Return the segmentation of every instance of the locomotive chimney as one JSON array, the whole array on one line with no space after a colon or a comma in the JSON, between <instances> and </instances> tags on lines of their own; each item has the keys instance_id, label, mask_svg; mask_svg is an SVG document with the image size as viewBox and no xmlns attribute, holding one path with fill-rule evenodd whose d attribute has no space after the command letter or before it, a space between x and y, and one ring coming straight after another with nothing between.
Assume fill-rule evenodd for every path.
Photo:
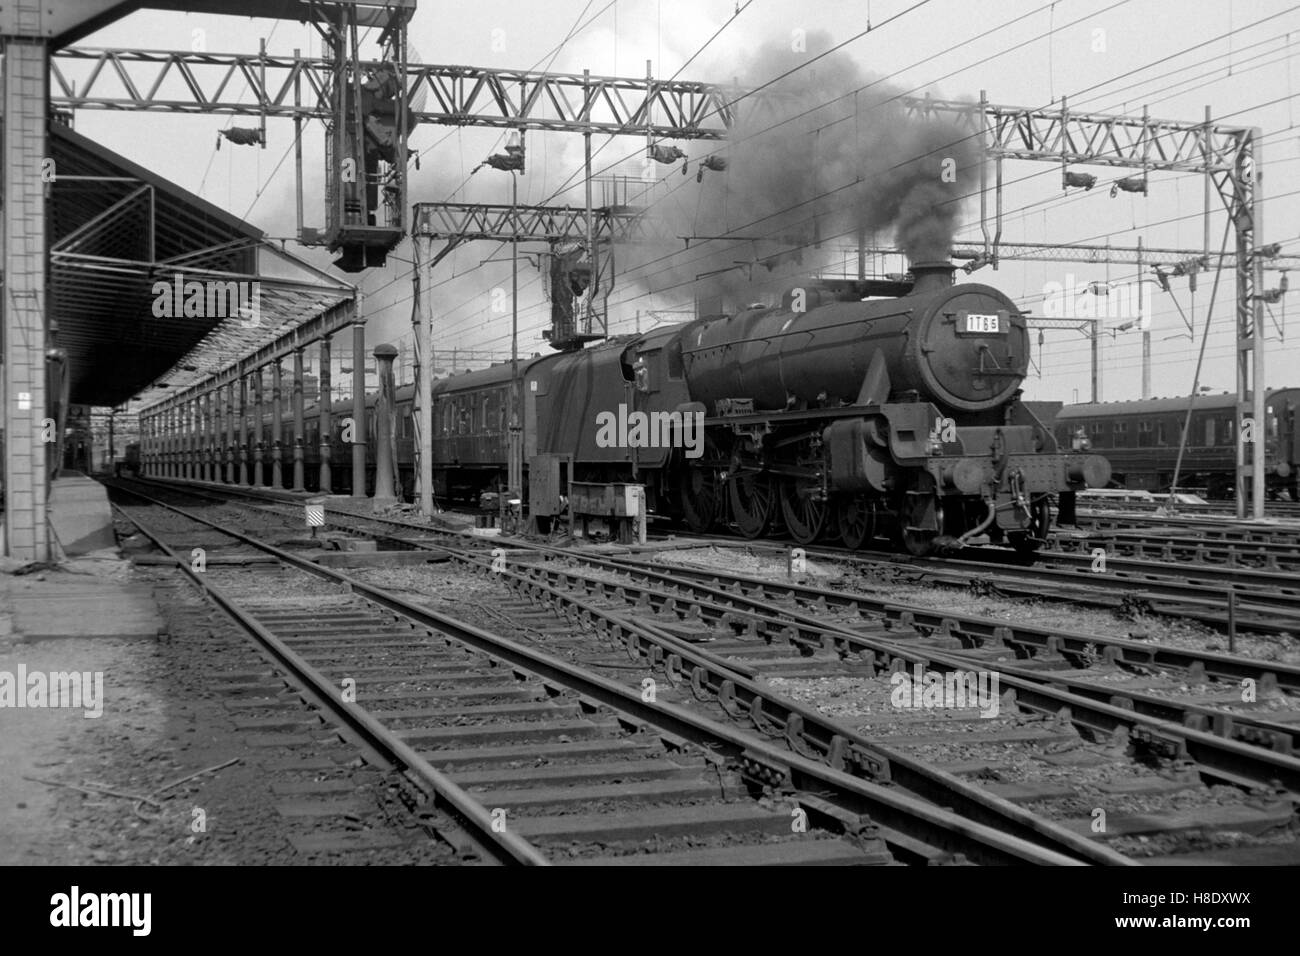
<instances>
[{"instance_id":1,"label":"locomotive chimney","mask_svg":"<svg viewBox=\"0 0 1300 956\"><path fill-rule=\"evenodd\" d=\"M919 261L912 265L911 269L914 279L912 294L924 294L940 291L953 285L955 268L953 264L945 260Z\"/></svg>"}]
</instances>

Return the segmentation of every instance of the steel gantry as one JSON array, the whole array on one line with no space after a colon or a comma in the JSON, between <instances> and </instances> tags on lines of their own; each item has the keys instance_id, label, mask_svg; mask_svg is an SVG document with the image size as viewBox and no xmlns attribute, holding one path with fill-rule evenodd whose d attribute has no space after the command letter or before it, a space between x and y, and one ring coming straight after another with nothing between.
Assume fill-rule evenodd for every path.
<instances>
[{"instance_id":1,"label":"steel gantry","mask_svg":"<svg viewBox=\"0 0 1300 956\"><path fill-rule=\"evenodd\" d=\"M406 71L410 116L415 122L449 125L622 134L668 138L723 138L734 119L736 94L709 83L408 63ZM51 55L51 102L60 108L124 110L328 119L332 111L328 94L334 68L332 60L300 56L68 48ZM362 62L362 69L380 65ZM295 100L295 89L306 92Z\"/></svg>"},{"instance_id":2,"label":"steel gantry","mask_svg":"<svg viewBox=\"0 0 1300 956\"><path fill-rule=\"evenodd\" d=\"M1143 182L1151 171L1177 172L1203 175L1207 193L1217 190L1235 237L1237 434L1236 507L1238 517L1244 516L1248 489L1253 517L1263 517L1265 477L1265 344L1263 268L1270 253L1261 249L1262 205L1261 129L1213 124L1208 107L1203 122L1183 122L1151 118L1144 108L1142 117L1071 111L1064 97L1059 108L1035 109L990 104L982 91L979 103L919 99L909 101L906 108L918 114L942 113L960 115L971 130L979 132L987 156L993 159L996 182L994 225L990 234L986 183L981 187L981 225L986 260L996 262L1001 235L1002 161L1009 159L1060 163L1063 173L1069 165L1100 165L1142 170ZM1204 255L1211 255L1207 204Z\"/></svg>"}]
</instances>

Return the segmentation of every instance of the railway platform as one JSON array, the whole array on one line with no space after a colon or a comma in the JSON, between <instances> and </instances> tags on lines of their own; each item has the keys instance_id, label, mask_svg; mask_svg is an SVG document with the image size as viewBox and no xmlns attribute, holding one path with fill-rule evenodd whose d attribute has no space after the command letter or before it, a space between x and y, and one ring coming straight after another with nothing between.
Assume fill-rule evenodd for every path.
<instances>
[{"instance_id":1,"label":"railway platform","mask_svg":"<svg viewBox=\"0 0 1300 956\"><path fill-rule=\"evenodd\" d=\"M129 563L107 550L44 569L14 574L31 566L13 562L0 573L0 762L6 772L0 775L0 865L61 861L103 862L96 849L86 848L84 857L69 854L69 832L76 824L67 806L58 802L64 787L52 783L98 778L103 768L96 764L105 734L124 734L141 741L154 738L164 722L167 703L149 681L163 625L153 587L137 582Z\"/></svg>"}]
</instances>

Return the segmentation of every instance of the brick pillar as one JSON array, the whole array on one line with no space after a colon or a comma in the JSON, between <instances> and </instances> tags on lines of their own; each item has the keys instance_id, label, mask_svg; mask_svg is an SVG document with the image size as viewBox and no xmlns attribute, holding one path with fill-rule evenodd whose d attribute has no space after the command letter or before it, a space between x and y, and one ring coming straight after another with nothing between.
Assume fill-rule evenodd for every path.
<instances>
[{"instance_id":1,"label":"brick pillar","mask_svg":"<svg viewBox=\"0 0 1300 956\"><path fill-rule=\"evenodd\" d=\"M3 455L4 545L8 557L28 561L47 561L50 555L47 521L47 451L41 432L46 410L45 379L46 323L46 206L42 164L47 155L46 128L48 57L46 40L34 36L40 33L40 4L13 0L5 17L29 37L0 37L3 54L3 151L0 166L0 194L3 198L0 270L5 278L0 310L3 316L3 389L0 406L5 436Z\"/></svg>"}]
</instances>

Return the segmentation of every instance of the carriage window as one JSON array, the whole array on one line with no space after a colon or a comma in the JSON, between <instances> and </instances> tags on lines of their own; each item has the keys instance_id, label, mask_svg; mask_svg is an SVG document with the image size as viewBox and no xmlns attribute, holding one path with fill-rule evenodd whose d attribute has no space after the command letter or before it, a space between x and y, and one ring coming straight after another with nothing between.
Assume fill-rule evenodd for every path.
<instances>
[{"instance_id":1,"label":"carriage window","mask_svg":"<svg viewBox=\"0 0 1300 956\"><path fill-rule=\"evenodd\" d=\"M409 438L413 437L413 428L412 407L409 405L404 405L401 410L401 428L400 433L402 438Z\"/></svg>"},{"instance_id":2,"label":"carriage window","mask_svg":"<svg viewBox=\"0 0 1300 956\"><path fill-rule=\"evenodd\" d=\"M481 408L480 429L483 433L489 431L490 427L493 399L492 393L485 393L482 399Z\"/></svg>"},{"instance_id":3,"label":"carriage window","mask_svg":"<svg viewBox=\"0 0 1300 956\"><path fill-rule=\"evenodd\" d=\"M1164 421L1156 422L1156 440L1158 445L1167 445L1167 440L1166 424Z\"/></svg>"},{"instance_id":4,"label":"carriage window","mask_svg":"<svg viewBox=\"0 0 1300 956\"><path fill-rule=\"evenodd\" d=\"M507 414L508 390L502 388L498 393L499 412L498 419L498 432L505 433L507 426Z\"/></svg>"},{"instance_id":5,"label":"carriage window","mask_svg":"<svg viewBox=\"0 0 1300 956\"><path fill-rule=\"evenodd\" d=\"M1150 446L1152 442L1153 423L1150 421L1142 421L1137 424L1138 438L1138 444L1143 447Z\"/></svg>"},{"instance_id":6,"label":"carriage window","mask_svg":"<svg viewBox=\"0 0 1300 956\"><path fill-rule=\"evenodd\" d=\"M1216 431L1216 420L1212 418L1205 418L1205 440L1204 444L1207 446L1212 446L1216 443L1215 439Z\"/></svg>"}]
</instances>

